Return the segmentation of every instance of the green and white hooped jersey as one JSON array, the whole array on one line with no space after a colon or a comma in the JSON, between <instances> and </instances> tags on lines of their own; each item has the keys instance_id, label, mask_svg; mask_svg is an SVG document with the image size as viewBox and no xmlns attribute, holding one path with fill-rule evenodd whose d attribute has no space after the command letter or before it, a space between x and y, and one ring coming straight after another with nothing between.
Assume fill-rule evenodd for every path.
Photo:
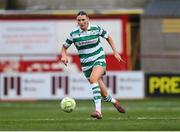
<instances>
[{"instance_id":1,"label":"green and white hooped jersey","mask_svg":"<svg viewBox=\"0 0 180 132\"><path fill-rule=\"evenodd\" d=\"M105 58L105 54L103 49L100 43L100 37L107 38L108 38L108 34L107 31L106 31L97 25L93 25L89 23L88 29L89 30L85 31L82 30L78 27L70 33L65 42L63 45L66 48L68 48L73 42L76 47L77 48L80 59L81 64L82 68L82 71L85 72L92 68L97 62L102 62L106 63Z\"/></svg>"}]
</instances>

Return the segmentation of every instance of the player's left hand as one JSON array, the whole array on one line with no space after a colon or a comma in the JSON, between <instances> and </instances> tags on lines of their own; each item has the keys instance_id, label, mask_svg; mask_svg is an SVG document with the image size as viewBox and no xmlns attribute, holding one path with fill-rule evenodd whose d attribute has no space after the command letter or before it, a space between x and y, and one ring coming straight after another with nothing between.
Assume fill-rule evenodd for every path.
<instances>
[{"instance_id":1,"label":"player's left hand","mask_svg":"<svg viewBox=\"0 0 180 132\"><path fill-rule=\"evenodd\" d=\"M116 52L115 51L114 56L119 62L125 62L122 58L118 52Z\"/></svg>"}]
</instances>

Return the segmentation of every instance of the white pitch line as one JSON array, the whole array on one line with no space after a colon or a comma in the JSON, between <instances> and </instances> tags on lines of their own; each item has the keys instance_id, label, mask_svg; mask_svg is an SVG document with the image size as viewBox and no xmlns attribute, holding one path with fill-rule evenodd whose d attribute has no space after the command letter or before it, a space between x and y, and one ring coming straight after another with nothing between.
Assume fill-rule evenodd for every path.
<instances>
[{"instance_id":1,"label":"white pitch line","mask_svg":"<svg viewBox=\"0 0 180 132\"><path fill-rule=\"evenodd\" d=\"M148 111L154 110L157 111L163 111L168 109L167 107L155 106L156 107L149 106L141 108L143 107L129 106L127 107L124 108L128 111L141 110L143 110L141 109ZM31 108L38 109L43 108L45 109L50 108L55 109L59 109L61 110L60 106L58 106L58 104L56 108L55 105L39 105L35 106L37 105L32 106L32 105L27 106L23 106L17 105L18 106L13 106L13 108ZM85 106L87 107L81 106L77 106L75 110L78 111L86 111L94 108L90 106L92 105L89 106ZM105 110L109 111L113 111L116 109L112 106L103 106L102 109ZM168 108L172 111L180 111L180 107L170 107ZM1 108L12 108L12 106L10 105L0 105Z\"/></svg>"},{"instance_id":2,"label":"white pitch line","mask_svg":"<svg viewBox=\"0 0 180 132\"><path fill-rule=\"evenodd\" d=\"M16 122L29 121L70 121L68 120L77 121L82 121L82 118L81 119L79 118L75 118L71 119L73 118L69 119L64 119L66 118L61 119L47 118L38 118L40 119L36 118L38 119L28 118L30 119L21 119L15 120L11 119L7 120L8 119L4 120L0 120L1 123L1 121L4 122L9 121ZM92 120L92 118L84 118L83 120Z\"/></svg>"},{"instance_id":3,"label":"white pitch line","mask_svg":"<svg viewBox=\"0 0 180 132\"><path fill-rule=\"evenodd\" d=\"M158 107L160 108L156 107L143 107L145 108L137 107L125 107L126 110L134 111L135 110L143 110L141 109L146 110L154 110L159 111L163 111L166 109L163 107ZM76 111L86 111L90 109L92 109L92 107L78 107L77 106ZM110 107L102 107L102 110L114 111L116 109L112 106ZM173 107L169 109L172 111L180 111L180 107Z\"/></svg>"},{"instance_id":4,"label":"white pitch line","mask_svg":"<svg viewBox=\"0 0 180 132\"><path fill-rule=\"evenodd\" d=\"M70 121L68 120L75 121L90 120L94 120L91 118L78 118L64 119L66 118L61 119L49 118L43 118L35 119L31 118L33 119L25 119L11 120L12 119L6 120L0 120L0 122L1 122L5 121L3 122L10 121L15 122L30 121ZM115 117L113 118L103 118L106 120L116 120L114 121L121 120L180 120L180 117L174 118L176 117L172 118L164 117L165 118L159 117L143 117L131 118Z\"/></svg>"}]
</instances>

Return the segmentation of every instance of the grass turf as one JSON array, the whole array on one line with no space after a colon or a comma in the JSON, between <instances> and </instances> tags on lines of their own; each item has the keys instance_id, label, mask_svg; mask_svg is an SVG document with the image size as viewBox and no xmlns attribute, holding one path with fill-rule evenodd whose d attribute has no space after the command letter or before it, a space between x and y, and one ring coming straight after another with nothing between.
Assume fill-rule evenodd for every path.
<instances>
[{"instance_id":1,"label":"grass turf","mask_svg":"<svg viewBox=\"0 0 180 132\"><path fill-rule=\"evenodd\" d=\"M104 101L102 105L103 113L103 119L99 120L92 119L89 114L94 110L94 106L93 101L86 100L86 101L77 100L77 108L71 113L66 113L61 110L59 106L60 101L46 101L24 102L0 102L0 130L9 130L27 131L25 130L34 131L57 131L55 130L62 131L76 131L80 130L87 131L127 131L135 130L152 131L176 131L180 131L180 105L179 98L152 98L154 99L134 100L124 100L120 103L126 108L127 112L126 114L121 114L117 112L113 105L105 102Z\"/></svg>"}]
</instances>

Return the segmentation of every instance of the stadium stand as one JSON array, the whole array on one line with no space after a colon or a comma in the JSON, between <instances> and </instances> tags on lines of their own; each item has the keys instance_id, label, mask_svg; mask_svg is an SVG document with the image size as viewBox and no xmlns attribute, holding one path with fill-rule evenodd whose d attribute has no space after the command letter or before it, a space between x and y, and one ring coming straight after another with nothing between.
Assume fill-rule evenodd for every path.
<instances>
[{"instance_id":1,"label":"stadium stand","mask_svg":"<svg viewBox=\"0 0 180 132\"><path fill-rule=\"evenodd\" d=\"M5 2L1 1L0 2L0 9L3 9L5 6Z\"/></svg>"},{"instance_id":2,"label":"stadium stand","mask_svg":"<svg viewBox=\"0 0 180 132\"><path fill-rule=\"evenodd\" d=\"M179 27L180 19L180 1L178 0L154 0L146 7L144 13L141 17L141 68L146 72L153 72L172 73L176 73L180 71L180 60L179 62L180 56L180 47L179 43L180 41L180 25Z\"/></svg>"},{"instance_id":3,"label":"stadium stand","mask_svg":"<svg viewBox=\"0 0 180 132\"><path fill-rule=\"evenodd\" d=\"M28 9L39 10L44 9L53 9L57 10L56 9L60 10L75 9L110 9L129 8L127 9L134 8L143 8L144 6L149 0L114 0L108 1L110 0L90 0L92 1L86 0L75 0L77 1L71 0L50 0L52 1L46 0L12 0L17 2L15 3L19 3L19 9L23 9L21 8Z\"/></svg>"}]
</instances>

